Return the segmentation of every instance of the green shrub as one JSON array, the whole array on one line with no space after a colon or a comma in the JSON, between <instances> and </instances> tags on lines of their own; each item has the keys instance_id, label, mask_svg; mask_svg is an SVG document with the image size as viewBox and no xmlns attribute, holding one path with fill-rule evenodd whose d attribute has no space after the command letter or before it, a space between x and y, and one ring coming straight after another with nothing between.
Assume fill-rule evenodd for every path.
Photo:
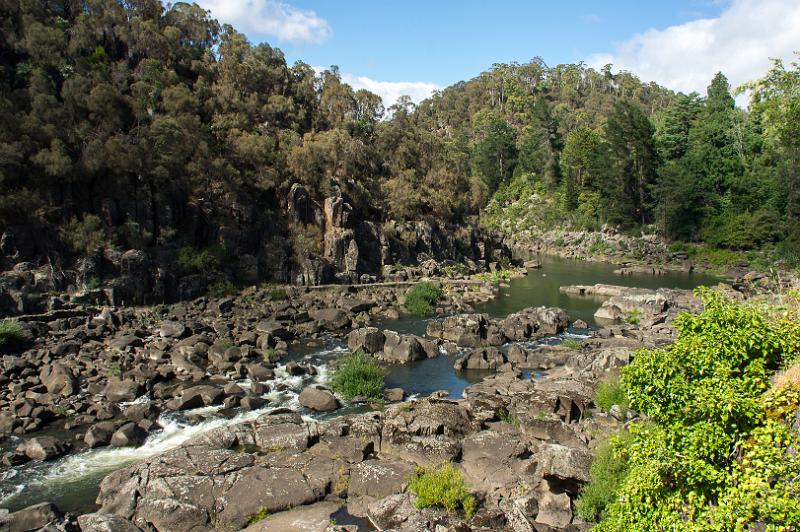
<instances>
[{"instance_id":1,"label":"green shrub","mask_svg":"<svg viewBox=\"0 0 800 532\"><path fill-rule=\"evenodd\" d=\"M229 280L224 280L209 284L207 292L208 296L214 298L219 298L228 296L237 292L237 287Z\"/></svg>"},{"instance_id":2,"label":"green shrub","mask_svg":"<svg viewBox=\"0 0 800 532\"><path fill-rule=\"evenodd\" d=\"M622 432L597 445L590 472L590 482L583 487L576 503L576 512L586 520L592 522L599 519L607 506L616 501L621 486L628 472L628 448L632 440L630 433Z\"/></svg>"},{"instance_id":3,"label":"green shrub","mask_svg":"<svg viewBox=\"0 0 800 532\"><path fill-rule=\"evenodd\" d=\"M185 246L179 250L177 261L179 268L183 274L208 274L215 273L220 271L226 255L225 250L221 245L213 245L201 250L191 246Z\"/></svg>"},{"instance_id":4,"label":"green shrub","mask_svg":"<svg viewBox=\"0 0 800 532\"><path fill-rule=\"evenodd\" d=\"M72 217L60 230L60 237L75 253L87 254L93 253L99 247L105 246L106 234L101 220L98 216L91 214L86 214L80 222L76 217Z\"/></svg>"},{"instance_id":5,"label":"green shrub","mask_svg":"<svg viewBox=\"0 0 800 532\"><path fill-rule=\"evenodd\" d=\"M650 420L630 425L632 441L627 452L628 472L614 501L607 506L597 530L745 530L754 523L767 530L790 530L800 527L800 457L796 451L800 446L800 435L791 428L800 399L800 384L792 382L795 392L773 392L771 376L776 369L790 365L800 357L800 322L772 309L752 304L740 304L718 292L702 289L697 291L706 308L700 315L681 314L673 322L680 336L670 348L639 351L622 371L622 381L632 407Z\"/></svg>"},{"instance_id":6,"label":"green shrub","mask_svg":"<svg viewBox=\"0 0 800 532\"><path fill-rule=\"evenodd\" d=\"M385 386L384 372L374 358L360 351L337 358L336 367L330 382L332 389L347 399L351 399L356 396L364 396L373 400L382 400Z\"/></svg>"},{"instance_id":7,"label":"green shrub","mask_svg":"<svg viewBox=\"0 0 800 532\"><path fill-rule=\"evenodd\" d=\"M282 289L277 289L271 290L268 296L268 300L275 302L281 301L285 301L288 297L286 290L281 288Z\"/></svg>"},{"instance_id":8,"label":"green shrub","mask_svg":"<svg viewBox=\"0 0 800 532\"><path fill-rule=\"evenodd\" d=\"M248 525L252 525L261 521L268 517L269 513L267 509L262 506L257 513L252 515L248 520Z\"/></svg>"},{"instance_id":9,"label":"green shrub","mask_svg":"<svg viewBox=\"0 0 800 532\"><path fill-rule=\"evenodd\" d=\"M619 379L616 378L603 381L598 386L595 395L595 404L604 411L608 411L614 405L618 405L628 407L628 400L627 395L623 386Z\"/></svg>"},{"instance_id":10,"label":"green shrub","mask_svg":"<svg viewBox=\"0 0 800 532\"><path fill-rule=\"evenodd\" d=\"M501 269L493 272L487 272L475 275L474 277L475 279L494 283L507 282L514 278L517 274L516 270L505 269Z\"/></svg>"},{"instance_id":11,"label":"green shrub","mask_svg":"<svg viewBox=\"0 0 800 532\"><path fill-rule=\"evenodd\" d=\"M409 486L410 491L416 495L416 507L421 509L433 506L441 507L453 514L461 509L468 518L475 514L476 506L475 498L470 494L461 474L450 462L446 462L437 467L425 468L418 468Z\"/></svg>"},{"instance_id":12,"label":"green shrub","mask_svg":"<svg viewBox=\"0 0 800 532\"><path fill-rule=\"evenodd\" d=\"M583 342L577 340L573 338L566 338L562 341L561 345L568 348L576 350L580 350L583 346Z\"/></svg>"},{"instance_id":13,"label":"green shrub","mask_svg":"<svg viewBox=\"0 0 800 532\"><path fill-rule=\"evenodd\" d=\"M627 314L625 321L630 324L637 325L641 322L642 315L642 311L638 309L631 309Z\"/></svg>"},{"instance_id":14,"label":"green shrub","mask_svg":"<svg viewBox=\"0 0 800 532\"><path fill-rule=\"evenodd\" d=\"M0 347L10 342L21 341L23 337L23 331L18 321L13 319L2 319L0 322Z\"/></svg>"},{"instance_id":15,"label":"green shrub","mask_svg":"<svg viewBox=\"0 0 800 532\"><path fill-rule=\"evenodd\" d=\"M501 408L498 412L498 416L500 420L504 422L514 426L518 428L520 427L520 422L516 415L505 408Z\"/></svg>"},{"instance_id":16,"label":"green shrub","mask_svg":"<svg viewBox=\"0 0 800 532\"><path fill-rule=\"evenodd\" d=\"M442 288L439 284L428 282L420 282L410 289L406 294L404 307L413 315L421 317L429 316L433 311L435 304L443 294Z\"/></svg>"}]
</instances>

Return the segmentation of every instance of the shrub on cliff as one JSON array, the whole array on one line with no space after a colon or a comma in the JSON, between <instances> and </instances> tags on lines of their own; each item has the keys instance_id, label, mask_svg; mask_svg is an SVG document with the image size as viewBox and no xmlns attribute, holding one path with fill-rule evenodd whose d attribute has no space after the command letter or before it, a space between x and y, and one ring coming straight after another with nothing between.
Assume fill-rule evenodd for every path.
<instances>
[{"instance_id":1,"label":"shrub on cliff","mask_svg":"<svg viewBox=\"0 0 800 532\"><path fill-rule=\"evenodd\" d=\"M795 379L770 380L775 371L796 361L800 353L800 323L782 311L738 303L717 292L702 290L698 292L706 307L700 315L683 314L674 321L680 337L670 348L638 351L631 364L622 370L622 380L632 407L650 420L630 425L632 440L627 450L628 471L612 504L608 504L598 530L675 530L690 527L697 530L739 530L755 523L768 530L800 528L800 457L795 450L800 448L800 436L792 427L800 402L800 387Z\"/></svg>"},{"instance_id":2,"label":"shrub on cliff","mask_svg":"<svg viewBox=\"0 0 800 532\"><path fill-rule=\"evenodd\" d=\"M430 315L433 311L435 304L443 294L441 286L435 283L427 282L420 282L410 289L406 294L405 302L404 306L412 315L422 317Z\"/></svg>"},{"instance_id":3,"label":"shrub on cliff","mask_svg":"<svg viewBox=\"0 0 800 532\"><path fill-rule=\"evenodd\" d=\"M373 400L382 400L385 386L384 372L375 359L360 351L338 358L336 362L336 368L330 382L332 389L347 399L351 399L356 396L363 396Z\"/></svg>"},{"instance_id":4,"label":"shrub on cliff","mask_svg":"<svg viewBox=\"0 0 800 532\"><path fill-rule=\"evenodd\" d=\"M10 342L22 340L22 329L18 321L11 319L0 320L0 347Z\"/></svg>"}]
</instances>

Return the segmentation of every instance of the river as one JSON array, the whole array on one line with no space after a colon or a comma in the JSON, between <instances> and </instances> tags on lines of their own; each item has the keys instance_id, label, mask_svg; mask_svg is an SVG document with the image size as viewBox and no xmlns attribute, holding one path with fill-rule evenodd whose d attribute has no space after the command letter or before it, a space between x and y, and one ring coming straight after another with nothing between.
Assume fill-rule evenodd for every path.
<instances>
[{"instance_id":1,"label":"river","mask_svg":"<svg viewBox=\"0 0 800 532\"><path fill-rule=\"evenodd\" d=\"M331 340L321 346L296 346L289 359L310 359L319 372L313 377L291 376L279 365L271 392L264 396L270 400L268 407L257 411L242 413L223 413L218 408L210 407L179 414L164 414L160 420L163 429L149 437L145 444L137 448L103 448L78 452L50 462L39 463L33 462L0 472L0 507L14 510L43 501L53 502L63 510L78 513L93 511L99 483L104 476L117 469L178 446L192 437L212 428L254 418L276 407L301 408L297 400L300 391L308 384L326 382L328 361L346 351L341 341ZM540 256L541 269L531 270L527 276L513 280L501 289L497 298L478 307L475 311L501 317L531 306L554 306L566 309L573 320L581 319L595 327L593 314L602 302L601 298L570 296L558 292L563 285L604 283L647 288L693 288L697 286L715 284L717 279L705 275L674 272L659 276L639 274L620 276L613 274L613 265ZM438 390L447 390L451 397L460 397L464 388L484 377L487 371L455 371L453 364L458 355L444 355L402 366L387 367L386 387L401 387L411 396L424 396ZM418 334L424 334L427 319L402 318L377 324L383 328ZM565 337L581 338L587 331L568 330L558 337L546 338L539 343L559 343ZM366 408L346 406L332 415L362 411ZM244 380L241 385L246 387L250 384Z\"/></svg>"}]
</instances>

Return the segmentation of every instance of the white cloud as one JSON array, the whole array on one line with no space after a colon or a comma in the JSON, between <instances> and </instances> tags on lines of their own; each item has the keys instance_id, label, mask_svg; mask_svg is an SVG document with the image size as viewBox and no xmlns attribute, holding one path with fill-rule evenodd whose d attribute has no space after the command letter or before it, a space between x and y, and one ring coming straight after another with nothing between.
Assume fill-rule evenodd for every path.
<instances>
[{"instance_id":1,"label":"white cloud","mask_svg":"<svg viewBox=\"0 0 800 532\"><path fill-rule=\"evenodd\" d=\"M800 6L799 0L735 0L716 18L701 19L661 29L650 29L617 46L614 53L593 54L587 62L595 68L611 63L618 69L630 71L645 81L655 81L677 91L704 93L714 74L720 70L727 76L733 87L764 75L771 65L770 58L792 59L794 51L799 50Z\"/></svg>"},{"instance_id":2,"label":"white cloud","mask_svg":"<svg viewBox=\"0 0 800 532\"><path fill-rule=\"evenodd\" d=\"M348 84L355 90L366 89L381 96L385 107L387 108L395 103L400 96L407 95L416 103L430 96L433 92L441 89L441 87L432 83L417 81L402 81L398 82L382 81L375 80L364 76L357 76L350 74L342 73L341 77L344 82Z\"/></svg>"},{"instance_id":3,"label":"white cloud","mask_svg":"<svg viewBox=\"0 0 800 532\"><path fill-rule=\"evenodd\" d=\"M332 34L332 30L328 22L311 10L302 10L280 0L196 0L199 5L211 12L213 16L222 22L230 24L240 31L250 35L269 35L286 42L320 44L329 39Z\"/></svg>"}]
</instances>

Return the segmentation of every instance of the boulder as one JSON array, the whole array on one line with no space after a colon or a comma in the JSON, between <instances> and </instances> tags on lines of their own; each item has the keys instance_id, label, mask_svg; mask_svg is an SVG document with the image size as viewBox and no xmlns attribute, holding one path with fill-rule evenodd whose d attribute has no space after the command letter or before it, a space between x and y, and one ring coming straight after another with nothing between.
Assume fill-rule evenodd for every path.
<instances>
[{"instance_id":1,"label":"boulder","mask_svg":"<svg viewBox=\"0 0 800 532\"><path fill-rule=\"evenodd\" d=\"M159 330L159 335L163 338L181 338L185 336L188 331L186 327L182 324L178 322L172 321L167 321L161 323Z\"/></svg>"},{"instance_id":2,"label":"boulder","mask_svg":"<svg viewBox=\"0 0 800 532\"><path fill-rule=\"evenodd\" d=\"M115 431L115 424L107 421L94 424L87 431L84 436L84 443L90 448L92 448L109 445L112 435Z\"/></svg>"},{"instance_id":3,"label":"boulder","mask_svg":"<svg viewBox=\"0 0 800 532\"><path fill-rule=\"evenodd\" d=\"M326 308L328 309L313 310L309 311L309 316L320 325L321 328L331 331L335 331L349 327L351 323L351 320L348 314L344 310L333 308Z\"/></svg>"},{"instance_id":4,"label":"boulder","mask_svg":"<svg viewBox=\"0 0 800 532\"><path fill-rule=\"evenodd\" d=\"M76 394L79 390L78 382L71 371L64 365L60 363L53 364L44 366L39 373L39 377L49 393L67 397Z\"/></svg>"},{"instance_id":5,"label":"boulder","mask_svg":"<svg viewBox=\"0 0 800 532\"><path fill-rule=\"evenodd\" d=\"M109 380L102 393L109 401L116 403L133 401L143 393L144 389L142 385L132 380L115 380Z\"/></svg>"},{"instance_id":6,"label":"boulder","mask_svg":"<svg viewBox=\"0 0 800 532\"><path fill-rule=\"evenodd\" d=\"M393 331L384 331L385 340L382 353L378 357L387 362L402 364L417 360L421 360L427 358L427 354L425 349L419 338L413 335L402 335Z\"/></svg>"},{"instance_id":7,"label":"boulder","mask_svg":"<svg viewBox=\"0 0 800 532\"><path fill-rule=\"evenodd\" d=\"M476 347L483 344L486 339L486 330L488 323L488 317L484 314L461 314L463 315L449 316L440 321L433 320L428 323L426 334L428 336L442 339L453 342L460 347Z\"/></svg>"},{"instance_id":8,"label":"boulder","mask_svg":"<svg viewBox=\"0 0 800 532\"><path fill-rule=\"evenodd\" d=\"M395 455L415 463L434 464L457 457L461 451L461 441L466 433L471 432L471 417L467 409L455 402L430 398L417 401L401 403L387 407L381 441L381 452L390 455Z\"/></svg>"},{"instance_id":9,"label":"boulder","mask_svg":"<svg viewBox=\"0 0 800 532\"><path fill-rule=\"evenodd\" d=\"M380 460L370 459L355 465L351 470L347 493L348 497L359 496L367 496L377 498L382 498L390 495L404 492L415 469L413 464L399 460Z\"/></svg>"},{"instance_id":10,"label":"boulder","mask_svg":"<svg viewBox=\"0 0 800 532\"><path fill-rule=\"evenodd\" d=\"M63 514L54 504L47 502L42 502L8 514L8 530L11 532L24 532L44 529L50 525L56 525L60 523Z\"/></svg>"},{"instance_id":11,"label":"boulder","mask_svg":"<svg viewBox=\"0 0 800 532\"><path fill-rule=\"evenodd\" d=\"M546 491L539 497L538 504L538 512L536 516L536 522L556 529L562 529L568 526L572 520L572 513L570 497L565 493L554 493Z\"/></svg>"},{"instance_id":12,"label":"boulder","mask_svg":"<svg viewBox=\"0 0 800 532\"><path fill-rule=\"evenodd\" d=\"M81 532L139 532L142 530L131 522L121 517L114 515L99 513L82 514L78 518L78 522Z\"/></svg>"},{"instance_id":13,"label":"boulder","mask_svg":"<svg viewBox=\"0 0 800 532\"><path fill-rule=\"evenodd\" d=\"M366 327L353 330L348 334L347 339L348 348L352 351L360 350L366 353L371 354L377 353L383 350L385 339L384 333L377 328L373 327Z\"/></svg>"},{"instance_id":14,"label":"boulder","mask_svg":"<svg viewBox=\"0 0 800 532\"><path fill-rule=\"evenodd\" d=\"M138 446L142 444L147 437L147 433L138 425L132 422L129 422L114 432L110 440L110 444L115 447Z\"/></svg>"},{"instance_id":15,"label":"boulder","mask_svg":"<svg viewBox=\"0 0 800 532\"><path fill-rule=\"evenodd\" d=\"M340 506L332 502L319 502L312 504L295 508L269 515L244 529L247 532L270 532L277 531L310 532L326 532L331 530L332 516L340 510Z\"/></svg>"},{"instance_id":16,"label":"boulder","mask_svg":"<svg viewBox=\"0 0 800 532\"><path fill-rule=\"evenodd\" d=\"M59 457L66 453L70 446L50 436L41 436L29 439L21 445L25 455L32 460L39 461L44 461Z\"/></svg>"},{"instance_id":17,"label":"boulder","mask_svg":"<svg viewBox=\"0 0 800 532\"><path fill-rule=\"evenodd\" d=\"M299 401L301 405L312 410L322 412L336 410L339 406L338 402L334 395L329 390L317 388L313 386L309 386L302 391L299 397Z\"/></svg>"},{"instance_id":18,"label":"boulder","mask_svg":"<svg viewBox=\"0 0 800 532\"><path fill-rule=\"evenodd\" d=\"M506 357L498 348L481 348L473 350L455 361L454 368L458 370L473 369L496 370L507 361Z\"/></svg>"}]
</instances>

